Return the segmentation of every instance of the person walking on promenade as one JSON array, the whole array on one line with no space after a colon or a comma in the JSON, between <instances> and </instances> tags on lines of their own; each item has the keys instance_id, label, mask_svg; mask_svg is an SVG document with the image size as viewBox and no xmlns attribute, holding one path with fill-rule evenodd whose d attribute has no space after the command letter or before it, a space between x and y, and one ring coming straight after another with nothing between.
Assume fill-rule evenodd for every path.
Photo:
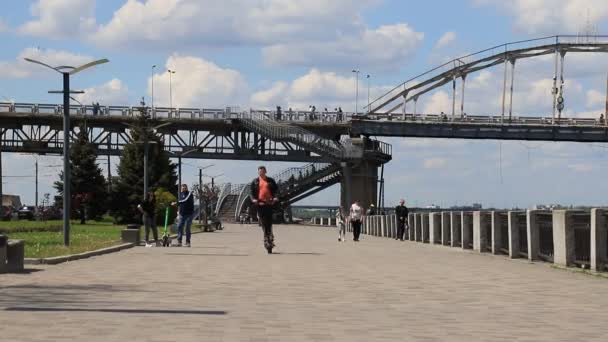
<instances>
[{"instance_id":1,"label":"person walking on promenade","mask_svg":"<svg viewBox=\"0 0 608 342\"><path fill-rule=\"evenodd\" d=\"M342 207L339 207L336 213L336 222L339 232L338 240L339 242L343 242L345 241L346 229L346 224L345 220L344 211Z\"/></svg>"},{"instance_id":2,"label":"person walking on promenade","mask_svg":"<svg viewBox=\"0 0 608 342\"><path fill-rule=\"evenodd\" d=\"M396 239L403 241L404 239L405 231L407 223L408 215L409 212L407 207L406 207L404 203L405 203L404 199L401 199L398 206L396 206L395 213L396 213L398 230Z\"/></svg>"},{"instance_id":3,"label":"person walking on promenade","mask_svg":"<svg viewBox=\"0 0 608 342\"><path fill-rule=\"evenodd\" d=\"M172 206L178 205L178 211L179 217L177 241L177 247L182 246L182 240L184 232L184 227L185 225L186 242L185 246L190 248L191 244L191 227L193 219L194 213L194 207L193 196L192 192L188 191L188 186L185 184L181 184L181 191L179 195L179 202L172 202Z\"/></svg>"},{"instance_id":4,"label":"person walking on promenade","mask_svg":"<svg viewBox=\"0 0 608 342\"><path fill-rule=\"evenodd\" d=\"M266 170L265 166L258 166L258 176L251 183L251 200L252 204L257 205L257 209L259 221L263 229L264 235L264 245L268 253L271 254L272 250L275 246L274 241L274 237L272 229L273 207L278 201L277 194L278 188L274 179L266 175L267 170Z\"/></svg>"},{"instance_id":5,"label":"person walking on promenade","mask_svg":"<svg viewBox=\"0 0 608 342\"><path fill-rule=\"evenodd\" d=\"M358 200L356 200L352 205L350 209L350 213L349 216L353 229L353 240L355 241L359 241L359 238L361 230L361 221L363 210L363 209L360 205Z\"/></svg>"},{"instance_id":6,"label":"person walking on promenade","mask_svg":"<svg viewBox=\"0 0 608 342\"><path fill-rule=\"evenodd\" d=\"M156 200L154 192L149 191L142 203L138 205L138 209L142 215L142 219L145 227L145 246L150 247L159 246L158 233L156 221ZM153 234L155 245L149 243L149 235L151 229Z\"/></svg>"}]
</instances>

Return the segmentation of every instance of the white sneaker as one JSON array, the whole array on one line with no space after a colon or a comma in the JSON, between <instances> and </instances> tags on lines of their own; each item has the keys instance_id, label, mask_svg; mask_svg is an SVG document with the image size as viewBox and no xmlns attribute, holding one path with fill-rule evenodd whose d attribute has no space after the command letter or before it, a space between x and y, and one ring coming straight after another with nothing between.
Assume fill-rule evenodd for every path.
<instances>
[{"instance_id":1,"label":"white sneaker","mask_svg":"<svg viewBox=\"0 0 608 342\"><path fill-rule=\"evenodd\" d=\"M149 243L146 243L145 246L147 248L154 247L154 245Z\"/></svg>"}]
</instances>

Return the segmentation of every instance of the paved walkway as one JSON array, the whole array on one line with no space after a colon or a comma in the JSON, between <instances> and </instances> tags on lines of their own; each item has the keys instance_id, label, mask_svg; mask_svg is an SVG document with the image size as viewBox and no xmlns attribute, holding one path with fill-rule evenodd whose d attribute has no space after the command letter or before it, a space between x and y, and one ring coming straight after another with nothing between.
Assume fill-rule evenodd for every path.
<instances>
[{"instance_id":1,"label":"paved walkway","mask_svg":"<svg viewBox=\"0 0 608 342\"><path fill-rule=\"evenodd\" d=\"M39 267L28 274L0 275L0 341L303 341L608 341L608 280L554 269L545 264L536 264L442 247L363 236L361 242L338 243L335 229L292 226L276 226L277 254L268 256L263 248L261 230L256 226L229 225L225 231L194 235L192 248L135 248L117 253L59 265Z\"/></svg>"}]
</instances>

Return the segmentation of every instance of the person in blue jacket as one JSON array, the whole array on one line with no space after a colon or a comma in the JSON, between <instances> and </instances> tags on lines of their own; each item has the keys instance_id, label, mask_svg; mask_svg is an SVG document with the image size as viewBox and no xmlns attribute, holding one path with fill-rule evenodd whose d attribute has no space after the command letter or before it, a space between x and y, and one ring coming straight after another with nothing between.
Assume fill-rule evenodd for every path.
<instances>
[{"instance_id":1,"label":"person in blue jacket","mask_svg":"<svg viewBox=\"0 0 608 342\"><path fill-rule=\"evenodd\" d=\"M173 206L178 205L179 222L178 225L177 246L182 246L182 242L184 226L185 224L186 236L186 242L185 246L190 248L191 244L191 227L193 219L194 213L194 208L193 193L188 190L188 186L185 184L181 184L181 191L179 195L179 202L173 202L172 204Z\"/></svg>"}]
</instances>

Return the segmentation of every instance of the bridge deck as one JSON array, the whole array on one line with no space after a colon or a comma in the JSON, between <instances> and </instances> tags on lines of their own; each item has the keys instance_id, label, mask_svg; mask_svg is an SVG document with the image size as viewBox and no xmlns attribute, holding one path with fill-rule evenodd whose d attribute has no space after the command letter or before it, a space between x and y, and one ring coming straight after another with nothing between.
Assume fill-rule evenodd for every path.
<instances>
[{"instance_id":1,"label":"bridge deck","mask_svg":"<svg viewBox=\"0 0 608 342\"><path fill-rule=\"evenodd\" d=\"M554 269L544 264L531 264L499 257L469 253L461 250L364 236L361 242L337 243L335 229L294 226L277 226L276 233L278 255L267 255L261 245L261 230L256 226L229 225L224 232L193 235L193 248L136 248L117 253L50 267L40 267L41 271L17 275L0 275L0 333L5 341L115 341L119 340L184 341L472 341L606 341L608 314L607 280Z\"/></svg>"}]
</instances>

